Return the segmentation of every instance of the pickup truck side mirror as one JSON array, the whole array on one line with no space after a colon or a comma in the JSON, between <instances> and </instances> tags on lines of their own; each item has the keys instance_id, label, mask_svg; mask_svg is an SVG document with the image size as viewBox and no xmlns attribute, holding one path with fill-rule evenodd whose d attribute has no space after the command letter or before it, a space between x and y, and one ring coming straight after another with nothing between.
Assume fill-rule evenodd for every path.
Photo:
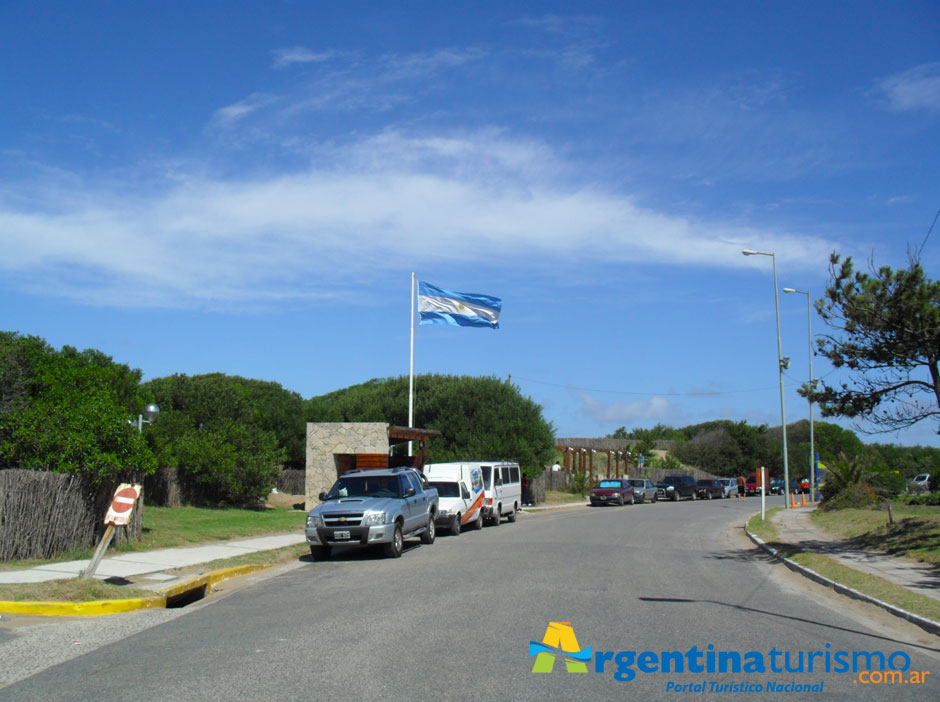
<instances>
[{"instance_id":1,"label":"pickup truck side mirror","mask_svg":"<svg viewBox=\"0 0 940 702\"><path fill-rule=\"evenodd\" d=\"M321 502L327 500L327 493L325 492L320 492L318 496L318 498Z\"/></svg>"},{"instance_id":2,"label":"pickup truck side mirror","mask_svg":"<svg viewBox=\"0 0 940 702\"><path fill-rule=\"evenodd\" d=\"M415 488L411 487L407 488L404 494L406 498L414 496L416 492Z\"/></svg>"}]
</instances>

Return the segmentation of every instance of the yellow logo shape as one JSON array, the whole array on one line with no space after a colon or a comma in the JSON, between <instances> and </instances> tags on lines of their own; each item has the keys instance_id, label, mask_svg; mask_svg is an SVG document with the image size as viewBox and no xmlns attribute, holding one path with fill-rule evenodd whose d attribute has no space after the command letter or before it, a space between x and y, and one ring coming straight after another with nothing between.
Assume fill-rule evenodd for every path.
<instances>
[{"instance_id":1,"label":"yellow logo shape","mask_svg":"<svg viewBox=\"0 0 940 702\"><path fill-rule=\"evenodd\" d=\"M541 644L530 642L530 656L536 655L536 659L532 669L532 673L552 673L556 656L563 655L568 673L588 673L587 662L591 657L591 651L590 647L582 651L578 643L570 622L550 622L547 628Z\"/></svg>"}]
</instances>

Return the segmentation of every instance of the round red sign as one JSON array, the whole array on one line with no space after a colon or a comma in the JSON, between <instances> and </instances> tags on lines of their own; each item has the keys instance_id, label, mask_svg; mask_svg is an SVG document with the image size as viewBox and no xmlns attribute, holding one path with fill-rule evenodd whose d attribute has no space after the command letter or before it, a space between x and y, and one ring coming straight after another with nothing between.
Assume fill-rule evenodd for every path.
<instances>
[{"instance_id":1,"label":"round red sign","mask_svg":"<svg viewBox=\"0 0 940 702\"><path fill-rule=\"evenodd\" d=\"M137 500L138 494L134 488L128 487L116 493L112 502L111 509L117 513L122 513L128 511L133 507Z\"/></svg>"}]
</instances>

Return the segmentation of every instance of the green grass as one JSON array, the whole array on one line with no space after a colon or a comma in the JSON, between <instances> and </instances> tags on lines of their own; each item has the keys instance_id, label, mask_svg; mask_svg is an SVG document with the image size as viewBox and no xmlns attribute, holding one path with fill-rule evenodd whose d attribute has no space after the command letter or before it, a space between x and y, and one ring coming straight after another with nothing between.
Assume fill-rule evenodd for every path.
<instances>
[{"instance_id":1,"label":"green grass","mask_svg":"<svg viewBox=\"0 0 940 702\"><path fill-rule=\"evenodd\" d=\"M547 490L544 502L539 505L546 506L574 503L581 503L586 502L587 498L575 493L565 490Z\"/></svg>"},{"instance_id":2,"label":"green grass","mask_svg":"<svg viewBox=\"0 0 940 702\"><path fill-rule=\"evenodd\" d=\"M144 530L141 540L108 551L112 553L189 546L224 540L303 530L305 513L282 509L270 509L262 511L231 509L209 509L189 507L169 508L146 506L144 510ZM0 585L0 601L55 601L78 602L113 599L130 599L155 594L132 585L115 585L96 580L72 578L41 583ZM305 544L252 553L168 572L178 575L195 574L242 565L272 565L295 560L309 552ZM30 560L4 563L1 567L6 570L27 568L53 561ZM92 559L93 549L71 551L55 561Z\"/></svg>"},{"instance_id":3,"label":"green grass","mask_svg":"<svg viewBox=\"0 0 940 702\"><path fill-rule=\"evenodd\" d=\"M913 506L893 503L894 524L890 524L887 510L846 509L823 513L816 511L812 517L816 524L833 535L849 539L859 547L910 558L940 567L940 509L929 506Z\"/></svg>"},{"instance_id":4,"label":"green grass","mask_svg":"<svg viewBox=\"0 0 940 702\"><path fill-rule=\"evenodd\" d=\"M152 596L154 592L129 586L112 584L97 580L82 580L78 578L73 578L28 584L0 584L0 601L29 602L85 602L114 599L133 599Z\"/></svg>"},{"instance_id":5,"label":"green grass","mask_svg":"<svg viewBox=\"0 0 940 702\"><path fill-rule=\"evenodd\" d=\"M768 542L777 540L777 533L772 523L772 518L774 514L782 509L781 507L775 507L765 511L765 518L763 521L758 514L754 516L748 521L748 529L764 541Z\"/></svg>"},{"instance_id":6,"label":"green grass","mask_svg":"<svg viewBox=\"0 0 940 702\"><path fill-rule=\"evenodd\" d=\"M914 592L876 576L853 569L830 557L807 551L802 551L789 544L779 541L779 537L772 522L773 514L783 508L775 508L767 511L765 521L756 515L747 522L748 529L784 556L803 566L808 568L833 581L918 615L936 621L940 621L940 603L936 600ZM857 516L846 520L845 529L856 529L858 523L865 520Z\"/></svg>"},{"instance_id":7,"label":"green grass","mask_svg":"<svg viewBox=\"0 0 940 702\"><path fill-rule=\"evenodd\" d=\"M136 551L194 545L216 541L303 530L306 516L306 512L281 509L254 510L234 509L211 509L191 507L177 507L173 508L146 506L143 517L143 532L140 540L122 546L119 551Z\"/></svg>"},{"instance_id":8,"label":"green grass","mask_svg":"<svg viewBox=\"0 0 940 702\"><path fill-rule=\"evenodd\" d=\"M144 506L143 521L143 532L139 540L110 549L108 553L134 552L166 548L190 546L231 539L245 538L270 534L300 531L304 528L305 512L285 509L250 510L238 509L213 509L190 507L167 507ZM33 567L47 563L91 559L94 549L72 550L52 560L33 559L3 562L0 566L0 570L15 570Z\"/></svg>"}]
</instances>

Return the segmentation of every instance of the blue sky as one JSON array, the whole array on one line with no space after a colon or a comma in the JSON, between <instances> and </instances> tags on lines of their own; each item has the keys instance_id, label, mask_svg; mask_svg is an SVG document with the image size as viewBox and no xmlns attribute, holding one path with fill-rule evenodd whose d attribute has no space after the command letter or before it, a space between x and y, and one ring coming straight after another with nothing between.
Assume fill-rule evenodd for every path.
<instances>
[{"instance_id":1,"label":"blue sky","mask_svg":"<svg viewBox=\"0 0 940 702\"><path fill-rule=\"evenodd\" d=\"M779 284L822 296L830 251L897 267L923 242L940 204L940 2L583 2L114 2L76 3L7 1L0 6L0 328L41 336L53 344L97 348L151 377L218 372L276 381L307 398L374 378L408 374L410 272L435 285L503 298L500 330L416 327L415 371L508 377L543 407L559 436L601 436L621 426L682 425L720 418L778 425L780 421L772 269L769 257L740 255L744 247L775 252ZM795 390L808 376L806 296L780 294L783 353L793 359L786 377L787 420L806 418L807 406ZM935 426L923 425L876 440L940 446ZM940 231L928 238L921 260L932 279L940 275ZM814 375L834 382L840 375L817 356ZM814 314L813 333L827 331Z\"/></svg>"}]
</instances>

